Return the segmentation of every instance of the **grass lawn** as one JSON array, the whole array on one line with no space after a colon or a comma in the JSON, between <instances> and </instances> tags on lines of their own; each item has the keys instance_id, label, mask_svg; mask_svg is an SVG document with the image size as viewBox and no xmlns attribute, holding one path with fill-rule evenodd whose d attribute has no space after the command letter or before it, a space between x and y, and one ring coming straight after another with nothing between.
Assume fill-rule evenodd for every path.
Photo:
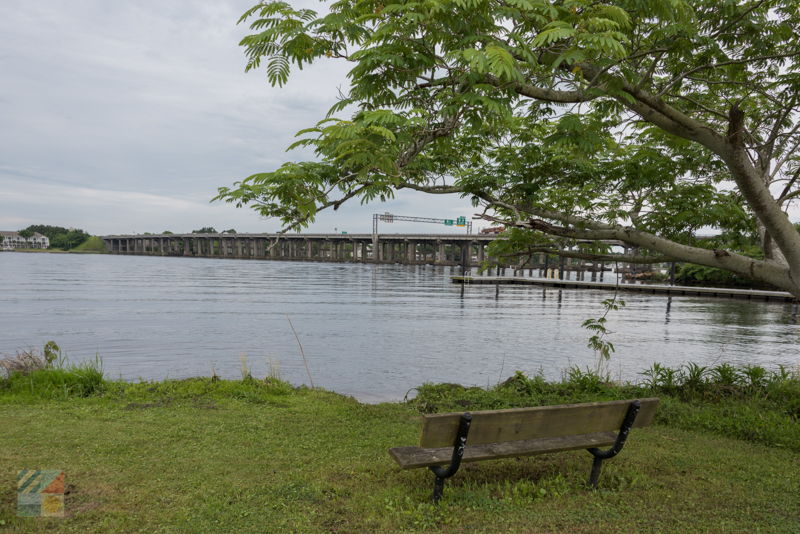
<instances>
[{"instance_id":1,"label":"grass lawn","mask_svg":"<svg viewBox=\"0 0 800 534\"><path fill-rule=\"evenodd\" d=\"M789 447L776 448L700 430L690 432L662 424L632 431L621 455L605 463L598 493L586 490L592 456L584 451L463 465L458 474L445 483L445 497L438 508L430 504L434 476L426 470L401 471L387 454L390 447L417 443L420 425L419 404L366 405L332 393L293 388L275 381L249 383L205 379L134 384L111 383L100 396L43 400L0 389L0 466L0 532L237 532L561 532L580 533L637 532L800 533L800 456ZM16 471L20 469L64 469L67 483L66 518L16 518Z\"/></svg>"},{"instance_id":2,"label":"grass lawn","mask_svg":"<svg viewBox=\"0 0 800 534\"><path fill-rule=\"evenodd\" d=\"M90 236L85 242L72 249L71 248L71 252L108 252L101 238L96 236Z\"/></svg>"}]
</instances>

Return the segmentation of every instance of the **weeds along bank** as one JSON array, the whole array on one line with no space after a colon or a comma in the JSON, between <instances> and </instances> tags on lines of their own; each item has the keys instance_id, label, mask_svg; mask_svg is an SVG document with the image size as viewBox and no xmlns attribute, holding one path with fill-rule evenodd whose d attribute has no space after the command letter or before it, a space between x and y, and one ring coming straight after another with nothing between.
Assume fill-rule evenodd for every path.
<instances>
[{"instance_id":1,"label":"weeds along bank","mask_svg":"<svg viewBox=\"0 0 800 534\"><path fill-rule=\"evenodd\" d=\"M520 372L493 388L465 387L455 384L425 384L417 389L417 397L412 401L422 413L434 413L538 406L642 398L656 396L662 398L653 423L692 431L701 431L800 452L800 370L780 368L772 373L759 366L734 367L726 363L709 369L692 363L678 370L656 365L642 372L642 380L639 384L607 382L590 370L569 369L561 382L549 383L540 376L529 377Z\"/></svg>"},{"instance_id":2,"label":"weeds along bank","mask_svg":"<svg viewBox=\"0 0 800 534\"><path fill-rule=\"evenodd\" d=\"M416 396L405 403L420 413L456 412L641 398L655 396L662 398L654 423L690 431L701 431L800 452L800 368L770 370L752 365L737 367L724 363L710 368L692 364L675 369L656 364L642 373L639 383L607 381L591 370L569 369L559 382L547 382L541 375L527 376L521 371L495 387L466 387L456 384L425 384L416 388ZM262 404L276 397L298 395L306 386L295 387L281 378L279 362L270 360L268 375L263 378L253 378L244 355L241 360L241 380L221 380L211 369L214 376L156 382L112 380L104 376L101 356L77 364L68 361L54 343L50 341L41 353L33 349L0 359L0 404L22 403L83 398L94 398L133 403L157 403L161 406L184 402L231 399Z\"/></svg>"}]
</instances>

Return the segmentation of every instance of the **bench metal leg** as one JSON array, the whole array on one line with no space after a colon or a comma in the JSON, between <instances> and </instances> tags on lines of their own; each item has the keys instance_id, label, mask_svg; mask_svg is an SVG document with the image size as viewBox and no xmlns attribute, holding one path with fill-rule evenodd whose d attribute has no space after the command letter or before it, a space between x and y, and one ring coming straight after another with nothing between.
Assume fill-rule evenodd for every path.
<instances>
[{"instance_id":1,"label":"bench metal leg","mask_svg":"<svg viewBox=\"0 0 800 534\"><path fill-rule=\"evenodd\" d=\"M599 481L599 477L601 472L603 459L599 457L594 457L593 462L592 468L590 476L590 484L594 490L598 488Z\"/></svg>"},{"instance_id":2,"label":"bench metal leg","mask_svg":"<svg viewBox=\"0 0 800 534\"><path fill-rule=\"evenodd\" d=\"M445 479L437 476L435 479L433 495L433 500L434 504L438 504L443 494L444 482Z\"/></svg>"},{"instance_id":3,"label":"bench metal leg","mask_svg":"<svg viewBox=\"0 0 800 534\"><path fill-rule=\"evenodd\" d=\"M631 404L621 426L621 428L616 441L612 448L606 451L602 451L597 448L587 449L594 457L590 478L590 485L596 490L598 487L603 460L612 458L618 454L622 449L637 415L641 407L640 401L634 399Z\"/></svg>"},{"instance_id":4,"label":"bench metal leg","mask_svg":"<svg viewBox=\"0 0 800 534\"><path fill-rule=\"evenodd\" d=\"M447 468L435 467L429 467L436 477L434 487L433 498L434 504L438 504L443 494L444 483L444 479L452 477L458 471L463 454L472 418L470 412L465 412L461 417L460 423L450 463Z\"/></svg>"}]
</instances>

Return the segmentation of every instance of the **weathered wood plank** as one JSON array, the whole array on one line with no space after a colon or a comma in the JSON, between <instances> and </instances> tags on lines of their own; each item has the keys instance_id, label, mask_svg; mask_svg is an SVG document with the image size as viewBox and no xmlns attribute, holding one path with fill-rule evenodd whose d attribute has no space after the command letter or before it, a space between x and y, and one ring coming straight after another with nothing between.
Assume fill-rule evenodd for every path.
<instances>
[{"instance_id":1,"label":"weathered wood plank","mask_svg":"<svg viewBox=\"0 0 800 534\"><path fill-rule=\"evenodd\" d=\"M472 422L466 444L471 445L567 436L619 430L632 400L616 401L527 408L471 412ZM452 446L455 440L461 413L425 415L418 448L422 449ZM632 428L640 428L650 425L659 402L658 398L640 399L641 408Z\"/></svg>"},{"instance_id":2,"label":"weathered wood plank","mask_svg":"<svg viewBox=\"0 0 800 534\"><path fill-rule=\"evenodd\" d=\"M526 456L591 448L611 446L615 443L617 434L613 432L602 432L590 434L518 441L473 445L466 445L462 462L474 462L486 460ZM449 463L452 455L453 447L421 449L415 446L393 448L388 451L401 468L406 469L445 465Z\"/></svg>"}]
</instances>

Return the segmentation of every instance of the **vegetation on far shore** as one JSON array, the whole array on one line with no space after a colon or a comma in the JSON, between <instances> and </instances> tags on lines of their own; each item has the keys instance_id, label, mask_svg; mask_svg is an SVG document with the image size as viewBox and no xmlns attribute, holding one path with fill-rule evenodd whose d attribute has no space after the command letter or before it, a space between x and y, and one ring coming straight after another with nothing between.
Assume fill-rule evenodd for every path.
<instances>
[{"instance_id":1,"label":"vegetation on far shore","mask_svg":"<svg viewBox=\"0 0 800 534\"><path fill-rule=\"evenodd\" d=\"M5 428L0 438L0 463L11 467L0 472L0 484L13 488L16 468L64 468L67 478L66 519L16 518L13 492L0 497L0 524L9 532L44 532L56 525L63 532L400 532L721 532L800 532L800 504L795 497L800 476L798 417L800 376L796 370L779 369L771 373L756 366L737 368L724 364L706 370L693 364L678 370L655 366L644 373L640 384L607 382L593 372L570 369L558 383L519 373L489 389L440 383L419 386L416 397L403 403L361 404L352 398L318 389L293 386L281 378L278 365L271 365L267 376L255 378L245 359L240 381L208 377L135 383L104 378L101 358L78 364L68 361L53 344L42 353L31 350L0 360L0 394ZM446 485L444 501L437 508L431 504L432 476L427 470L401 471L390 459L387 448L416 443L422 413L571 403L658 395L662 400L652 427L633 431L622 454L605 464L598 493L586 489L591 457L583 451L465 465Z\"/></svg>"},{"instance_id":2,"label":"vegetation on far shore","mask_svg":"<svg viewBox=\"0 0 800 534\"><path fill-rule=\"evenodd\" d=\"M78 246L71 249L72 252L106 252L107 250L105 245L100 237L96 236L91 236Z\"/></svg>"},{"instance_id":3,"label":"vegetation on far shore","mask_svg":"<svg viewBox=\"0 0 800 534\"><path fill-rule=\"evenodd\" d=\"M20 235L24 237L28 237L33 235L33 233L38 233L45 236L49 239L49 249L59 249L68 250L77 248L91 237L88 233L80 229L68 228L50 225L31 225L25 229L20 231Z\"/></svg>"}]
</instances>

